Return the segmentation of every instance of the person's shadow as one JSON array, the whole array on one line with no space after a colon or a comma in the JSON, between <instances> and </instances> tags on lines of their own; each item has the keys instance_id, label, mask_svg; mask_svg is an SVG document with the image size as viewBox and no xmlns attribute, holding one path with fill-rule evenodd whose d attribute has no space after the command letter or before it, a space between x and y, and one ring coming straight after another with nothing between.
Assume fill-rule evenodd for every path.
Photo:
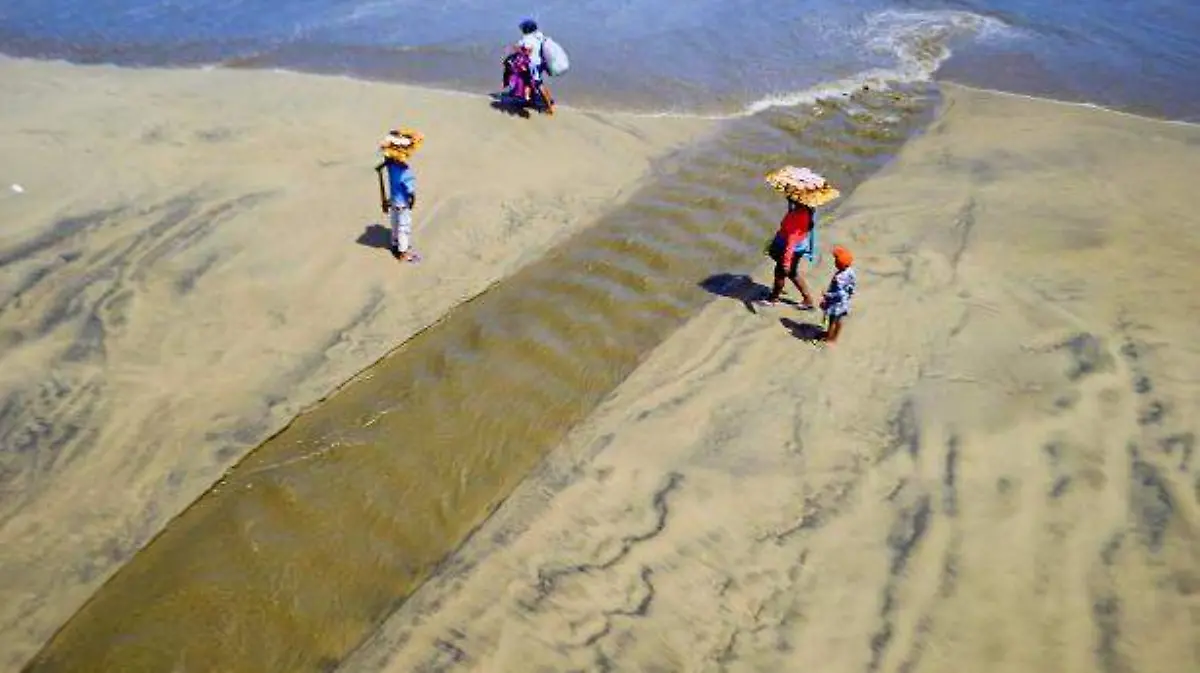
<instances>
[{"instance_id":1,"label":"person's shadow","mask_svg":"<svg viewBox=\"0 0 1200 673\"><path fill-rule=\"evenodd\" d=\"M700 287L712 294L740 301L748 312L755 314L759 312L755 309L756 302L765 300L770 294L770 288L753 281L747 274L718 273L709 277L699 283ZM785 304L796 306L797 302L791 298L781 297L779 301Z\"/></svg>"},{"instance_id":2,"label":"person's shadow","mask_svg":"<svg viewBox=\"0 0 1200 673\"><path fill-rule=\"evenodd\" d=\"M809 342L819 341L824 338L826 331L819 325L808 323L801 323L786 317L780 319L781 325L788 329L795 338Z\"/></svg>"},{"instance_id":3,"label":"person's shadow","mask_svg":"<svg viewBox=\"0 0 1200 673\"><path fill-rule=\"evenodd\" d=\"M371 248L390 250L391 246L391 231L386 227L377 223L372 223L365 226L363 231L355 241L360 245Z\"/></svg>"},{"instance_id":4,"label":"person's shadow","mask_svg":"<svg viewBox=\"0 0 1200 673\"><path fill-rule=\"evenodd\" d=\"M748 275L742 274L719 273L711 276L700 282L699 286L712 294L737 300L752 314L759 314L754 305L769 296L770 289L753 281ZM780 324L796 338L808 342L816 342L824 338L826 332L821 325L799 322L785 317L780 319ZM796 301L782 298L781 301L796 306Z\"/></svg>"},{"instance_id":5,"label":"person's shadow","mask_svg":"<svg viewBox=\"0 0 1200 673\"><path fill-rule=\"evenodd\" d=\"M531 119L531 113L529 108L525 102L504 94L493 94L491 105L493 109L511 116L527 119Z\"/></svg>"}]
</instances>

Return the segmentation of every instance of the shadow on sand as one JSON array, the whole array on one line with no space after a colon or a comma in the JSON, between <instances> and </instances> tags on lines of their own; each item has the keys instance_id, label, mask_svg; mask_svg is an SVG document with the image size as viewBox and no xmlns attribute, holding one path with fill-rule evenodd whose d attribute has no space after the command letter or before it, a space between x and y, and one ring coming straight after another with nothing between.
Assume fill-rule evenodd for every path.
<instances>
[{"instance_id":1,"label":"shadow on sand","mask_svg":"<svg viewBox=\"0 0 1200 673\"><path fill-rule=\"evenodd\" d=\"M801 323L789 318L781 318L780 322L795 338L809 342L815 342L823 340L825 334L825 330L821 325L809 323Z\"/></svg>"},{"instance_id":2,"label":"shadow on sand","mask_svg":"<svg viewBox=\"0 0 1200 673\"><path fill-rule=\"evenodd\" d=\"M492 101L490 105L493 109L511 116L527 119L531 118L530 111L522 103L505 98L499 98Z\"/></svg>"},{"instance_id":3,"label":"shadow on sand","mask_svg":"<svg viewBox=\"0 0 1200 673\"><path fill-rule=\"evenodd\" d=\"M531 118L534 112L543 113L544 106L538 98L532 103L501 93L492 93L490 105L493 109L511 116L527 119Z\"/></svg>"},{"instance_id":4,"label":"shadow on sand","mask_svg":"<svg viewBox=\"0 0 1200 673\"><path fill-rule=\"evenodd\" d=\"M748 275L742 274L719 273L709 277L697 284L703 289L712 294L740 301L749 313L758 314L756 303L764 300L770 295L770 288L753 281ZM800 304L795 300L783 295L778 302L794 307Z\"/></svg>"},{"instance_id":5,"label":"shadow on sand","mask_svg":"<svg viewBox=\"0 0 1200 673\"><path fill-rule=\"evenodd\" d=\"M386 227L377 223L371 223L366 226L363 231L356 240L357 244L370 248L381 249L390 251L391 243L391 231Z\"/></svg>"},{"instance_id":6,"label":"shadow on sand","mask_svg":"<svg viewBox=\"0 0 1200 673\"><path fill-rule=\"evenodd\" d=\"M697 285L712 294L740 301L749 313L758 314L754 303L765 299L769 294L769 288L755 282L748 275L742 274L719 273L708 277Z\"/></svg>"},{"instance_id":7,"label":"shadow on sand","mask_svg":"<svg viewBox=\"0 0 1200 673\"><path fill-rule=\"evenodd\" d=\"M698 284L701 288L712 294L740 301L747 311L756 315L760 314L759 302L765 299L769 294L769 288L754 281L748 275L742 274L719 273L709 277ZM825 331L821 324L803 323L786 317L780 319L780 324L796 338L808 342L816 342L823 339ZM788 298L781 298L780 302L793 307L798 306L798 302Z\"/></svg>"}]
</instances>

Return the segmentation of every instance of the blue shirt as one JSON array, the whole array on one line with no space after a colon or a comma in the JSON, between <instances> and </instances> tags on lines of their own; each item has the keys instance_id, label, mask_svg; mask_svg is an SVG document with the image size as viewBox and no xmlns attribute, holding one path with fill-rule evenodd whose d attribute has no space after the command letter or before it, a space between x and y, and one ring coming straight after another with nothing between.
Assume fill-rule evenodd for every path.
<instances>
[{"instance_id":1,"label":"blue shirt","mask_svg":"<svg viewBox=\"0 0 1200 673\"><path fill-rule=\"evenodd\" d=\"M408 165L389 160L386 164L389 185L390 199L406 206L416 192L416 182L414 173Z\"/></svg>"}]
</instances>

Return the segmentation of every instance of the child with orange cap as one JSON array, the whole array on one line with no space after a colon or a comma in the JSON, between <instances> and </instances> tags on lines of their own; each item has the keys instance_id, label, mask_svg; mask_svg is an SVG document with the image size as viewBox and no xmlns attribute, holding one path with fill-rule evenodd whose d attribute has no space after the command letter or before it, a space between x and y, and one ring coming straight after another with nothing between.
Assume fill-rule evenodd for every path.
<instances>
[{"instance_id":1,"label":"child with orange cap","mask_svg":"<svg viewBox=\"0 0 1200 673\"><path fill-rule=\"evenodd\" d=\"M821 302L821 307L824 311L827 325L824 340L828 343L835 343L842 329L842 320L849 314L851 297L855 294L857 283L856 272L852 266L853 256L851 252L842 246L835 246L831 251L837 271L833 276Z\"/></svg>"}]
</instances>

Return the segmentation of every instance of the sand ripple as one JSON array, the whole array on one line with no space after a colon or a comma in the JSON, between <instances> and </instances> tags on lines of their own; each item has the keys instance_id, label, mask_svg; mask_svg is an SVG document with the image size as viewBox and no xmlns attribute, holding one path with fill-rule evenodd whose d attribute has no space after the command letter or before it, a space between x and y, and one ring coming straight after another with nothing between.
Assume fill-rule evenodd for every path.
<instances>
[{"instance_id":1,"label":"sand ripple","mask_svg":"<svg viewBox=\"0 0 1200 673\"><path fill-rule=\"evenodd\" d=\"M1200 392L1194 264L1200 237L1182 213L1195 212L1198 130L953 88L948 113L882 176L859 188L827 242L851 244L858 254L863 289L844 343L825 353L794 337L811 335L811 315L748 311L739 300L757 291L751 278L722 280L733 301L718 301L666 342L488 523L342 670L441 671L1182 671L1200 668L1200 462L1194 457Z\"/></svg>"}]
</instances>

